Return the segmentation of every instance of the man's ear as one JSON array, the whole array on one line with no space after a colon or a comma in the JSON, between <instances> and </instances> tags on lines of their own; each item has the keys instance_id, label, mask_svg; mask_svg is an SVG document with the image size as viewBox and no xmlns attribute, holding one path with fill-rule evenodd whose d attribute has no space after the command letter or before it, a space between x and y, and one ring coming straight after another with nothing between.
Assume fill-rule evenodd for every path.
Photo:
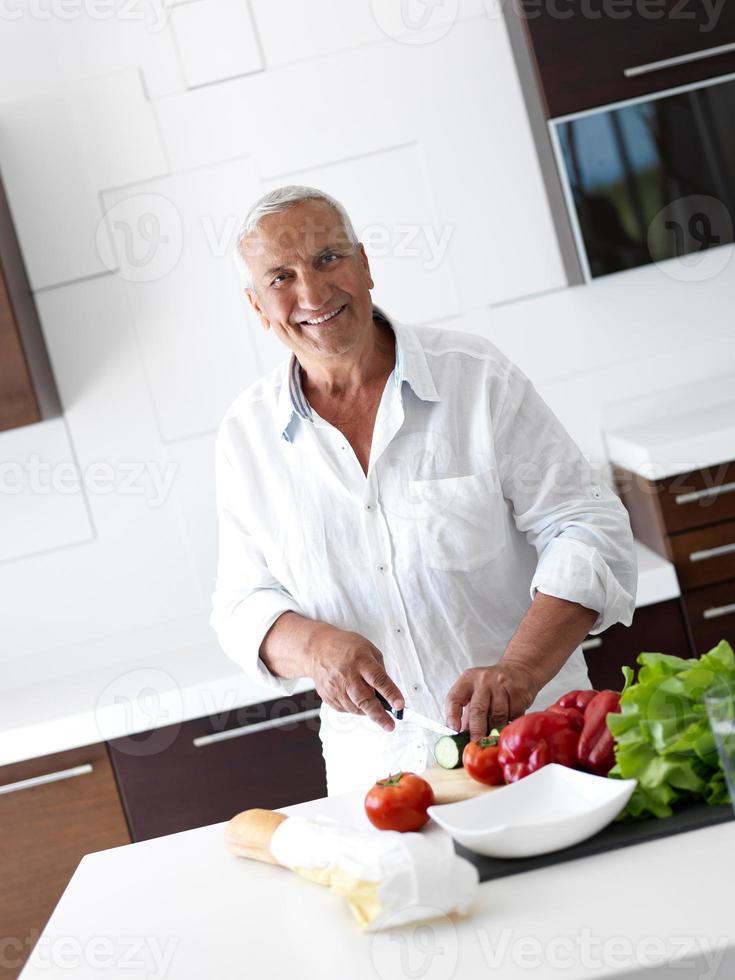
<instances>
[{"instance_id":1,"label":"man's ear","mask_svg":"<svg viewBox=\"0 0 735 980\"><path fill-rule=\"evenodd\" d=\"M374 282L371 275L369 261L364 248L364 246L361 242L356 245L360 256L361 263L365 271L369 286L369 290L374 288Z\"/></svg>"},{"instance_id":2,"label":"man's ear","mask_svg":"<svg viewBox=\"0 0 735 980\"><path fill-rule=\"evenodd\" d=\"M258 316L265 331L270 330L270 321L264 314L257 298L255 291L248 287L245 287L244 292L251 306Z\"/></svg>"}]
</instances>

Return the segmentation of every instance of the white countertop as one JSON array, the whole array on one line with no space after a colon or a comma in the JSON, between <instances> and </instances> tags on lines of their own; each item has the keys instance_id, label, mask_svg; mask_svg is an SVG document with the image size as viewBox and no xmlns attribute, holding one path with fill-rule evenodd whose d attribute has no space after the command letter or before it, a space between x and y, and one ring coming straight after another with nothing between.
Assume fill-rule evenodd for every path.
<instances>
[{"instance_id":1,"label":"white countertop","mask_svg":"<svg viewBox=\"0 0 735 980\"><path fill-rule=\"evenodd\" d=\"M273 699L280 695L272 689L252 683L238 666L224 655L214 643L168 654L148 663L127 662L107 665L98 669L2 692L0 698L0 766L214 714ZM643 606L677 597L680 592L673 565L637 541L639 577L636 605ZM313 688L312 680L304 679L296 690L303 691Z\"/></svg>"},{"instance_id":2,"label":"white countertop","mask_svg":"<svg viewBox=\"0 0 735 980\"><path fill-rule=\"evenodd\" d=\"M224 851L224 823L85 856L43 932L21 980L84 980L121 975L131 980L181 980L306 977L333 980L348 975L351 980L444 980L498 976L505 980L536 977L572 980L617 976L688 980L727 980L735 967L731 884L735 877L735 823L728 823L481 884L476 903L467 917L445 917L372 934L360 933L344 902L326 889L280 868L235 857ZM368 827L359 793L284 808L284 812L325 813L354 826ZM429 824L423 833L443 834L439 827Z\"/></svg>"},{"instance_id":3,"label":"white countertop","mask_svg":"<svg viewBox=\"0 0 735 980\"><path fill-rule=\"evenodd\" d=\"M731 374L670 391L657 392L642 399L631 399L605 407L603 411L605 444L610 461L648 479L662 479L735 460L735 375Z\"/></svg>"},{"instance_id":4,"label":"white countertop","mask_svg":"<svg viewBox=\"0 0 735 980\"><path fill-rule=\"evenodd\" d=\"M0 766L206 716L224 713L233 709L280 697L274 689L253 683L237 665L223 654L214 643L180 650L145 663L132 661L114 664L13 690L3 690L0 696ZM304 678L297 687L297 692L313 689L313 681Z\"/></svg>"}]
</instances>

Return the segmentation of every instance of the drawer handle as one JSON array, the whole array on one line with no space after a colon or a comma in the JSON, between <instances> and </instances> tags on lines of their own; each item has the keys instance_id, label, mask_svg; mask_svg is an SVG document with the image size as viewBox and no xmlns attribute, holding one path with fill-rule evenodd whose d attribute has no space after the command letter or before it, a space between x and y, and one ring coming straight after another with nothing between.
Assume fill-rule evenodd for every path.
<instances>
[{"instance_id":1,"label":"drawer handle","mask_svg":"<svg viewBox=\"0 0 735 980\"><path fill-rule=\"evenodd\" d=\"M92 764L84 764L72 768L29 778L0 786L0 794L6 794L30 788L64 780L90 773L94 770Z\"/></svg>"},{"instance_id":2,"label":"drawer handle","mask_svg":"<svg viewBox=\"0 0 735 980\"><path fill-rule=\"evenodd\" d=\"M735 491L735 482L729 483L693 492L677 495L674 502L678 505L683 505L709 497L716 496Z\"/></svg>"},{"instance_id":3,"label":"drawer handle","mask_svg":"<svg viewBox=\"0 0 735 980\"><path fill-rule=\"evenodd\" d=\"M193 744L196 748L235 738L281 727L296 722L304 721L318 716L320 712L319 707L305 711L216 733L198 737L193 739Z\"/></svg>"},{"instance_id":4,"label":"drawer handle","mask_svg":"<svg viewBox=\"0 0 735 980\"><path fill-rule=\"evenodd\" d=\"M689 555L689 560L693 562L701 561L735 552L735 542L717 547L700 551L694 552Z\"/></svg>"},{"instance_id":5,"label":"drawer handle","mask_svg":"<svg viewBox=\"0 0 735 980\"><path fill-rule=\"evenodd\" d=\"M728 615L735 612L735 602L727 605L719 607L712 607L703 611L703 619L708 620L713 619Z\"/></svg>"},{"instance_id":6,"label":"drawer handle","mask_svg":"<svg viewBox=\"0 0 735 980\"><path fill-rule=\"evenodd\" d=\"M581 645L582 650L585 651L599 648L602 644L602 639L598 637L595 637L584 641Z\"/></svg>"},{"instance_id":7,"label":"drawer handle","mask_svg":"<svg viewBox=\"0 0 735 980\"><path fill-rule=\"evenodd\" d=\"M719 56L729 53L735 52L735 42L701 50L678 56L624 69L623 75L628 79L678 66L684 64Z\"/></svg>"}]
</instances>

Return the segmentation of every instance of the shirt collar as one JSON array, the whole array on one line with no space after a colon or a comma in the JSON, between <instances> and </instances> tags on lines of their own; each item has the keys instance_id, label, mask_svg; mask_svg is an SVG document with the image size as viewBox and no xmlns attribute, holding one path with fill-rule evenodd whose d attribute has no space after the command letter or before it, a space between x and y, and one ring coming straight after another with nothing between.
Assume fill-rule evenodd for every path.
<instances>
[{"instance_id":1,"label":"shirt collar","mask_svg":"<svg viewBox=\"0 0 735 980\"><path fill-rule=\"evenodd\" d=\"M401 389L404 380L408 383L418 398L428 401L440 400L421 342L416 332L410 327L398 324L377 307L373 307L373 319L387 324L393 331L396 341L396 363L391 377L397 389ZM282 438L291 442L291 428L295 415L305 421L313 421L311 410L302 388L302 369L293 352L285 365L278 403L278 427Z\"/></svg>"}]
</instances>

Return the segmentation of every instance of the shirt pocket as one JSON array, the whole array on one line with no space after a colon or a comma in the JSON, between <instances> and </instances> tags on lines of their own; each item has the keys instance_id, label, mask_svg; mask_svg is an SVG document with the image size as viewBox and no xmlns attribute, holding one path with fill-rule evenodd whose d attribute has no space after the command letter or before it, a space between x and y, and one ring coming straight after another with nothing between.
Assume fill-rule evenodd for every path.
<instances>
[{"instance_id":1,"label":"shirt pocket","mask_svg":"<svg viewBox=\"0 0 735 980\"><path fill-rule=\"evenodd\" d=\"M476 571L496 559L508 544L507 508L496 467L494 467L478 474L427 480L411 480L409 490L414 507L419 545L426 566L443 571Z\"/></svg>"}]
</instances>

